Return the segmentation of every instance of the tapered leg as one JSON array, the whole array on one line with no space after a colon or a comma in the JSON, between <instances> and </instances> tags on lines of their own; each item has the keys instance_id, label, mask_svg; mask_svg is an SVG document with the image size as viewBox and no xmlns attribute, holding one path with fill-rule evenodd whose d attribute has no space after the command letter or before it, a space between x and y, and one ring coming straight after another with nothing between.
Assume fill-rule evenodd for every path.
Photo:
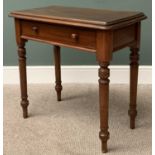
<instances>
[{"instance_id":1,"label":"tapered leg","mask_svg":"<svg viewBox=\"0 0 155 155\"><path fill-rule=\"evenodd\" d=\"M24 47L25 45L25 40L21 40L21 41L18 45L18 49L19 65L20 80L21 96L21 104L23 111L23 118L27 118L28 116L28 112L27 108L29 104L27 93L27 81L26 66L26 51Z\"/></svg>"},{"instance_id":2,"label":"tapered leg","mask_svg":"<svg viewBox=\"0 0 155 155\"><path fill-rule=\"evenodd\" d=\"M55 72L56 84L55 89L57 93L57 100L60 101L61 101L61 93L62 89L61 80L61 64L60 60L61 62L60 58L61 60L60 55L60 47L58 46L54 46L54 56L55 68Z\"/></svg>"},{"instance_id":3,"label":"tapered leg","mask_svg":"<svg viewBox=\"0 0 155 155\"><path fill-rule=\"evenodd\" d=\"M108 79L110 74L108 66L110 64L107 62L103 62L98 64L100 65L99 72L99 94L100 110L100 129L99 136L101 140L102 144L102 152L105 153L107 152L107 140L109 139L108 124L108 116L109 94L109 79Z\"/></svg>"},{"instance_id":4,"label":"tapered leg","mask_svg":"<svg viewBox=\"0 0 155 155\"><path fill-rule=\"evenodd\" d=\"M137 48L131 48L130 51L131 49L130 59L131 63L130 64L130 104L128 114L129 112L130 120L130 128L133 129L135 128L135 120L137 113L136 106L137 94L137 90L138 74L138 69L139 63L138 65L139 55L138 53L139 49Z\"/></svg>"}]
</instances>

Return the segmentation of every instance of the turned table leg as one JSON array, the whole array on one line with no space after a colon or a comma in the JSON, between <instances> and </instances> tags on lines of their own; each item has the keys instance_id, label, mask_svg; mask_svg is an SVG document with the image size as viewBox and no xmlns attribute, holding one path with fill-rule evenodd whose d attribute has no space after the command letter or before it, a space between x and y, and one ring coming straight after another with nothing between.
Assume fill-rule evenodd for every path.
<instances>
[{"instance_id":1,"label":"turned table leg","mask_svg":"<svg viewBox=\"0 0 155 155\"><path fill-rule=\"evenodd\" d=\"M109 139L108 124L108 113L109 97L109 79L108 79L110 74L108 66L110 64L107 62L102 62L98 64L100 65L99 72L99 95L100 111L100 129L99 136L101 140L102 144L102 152L105 153L107 152L107 140Z\"/></svg>"},{"instance_id":2,"label":"turned table leg","mask_svg":"<svg viewBox=\"0 0 155 155\"><path fill-rule=\"evenodd\" d=\"M23 111L23 117L26 118L28 117L28 112L27 108L29 104L27 92L27 82L26 67L26 50L24 46L25 46L25 40L21 40L19 44L18 45L18 49L19 65L20 80L21 96L21 104Z\"/></svg>"},{"instance_id":3,"label":"turned table leg","mask_svg":"<svg viewBox=\"0 0 155 155\"><path fill-rule=\"evenodd\" d=\"M137 90L138 74L138 69L139 63L138 65L139 55L138 53L139 49L137 48L130 48L131 52L130 57L131 64L130 62L130 104L128 114L129 112L130 120L130 128L133 129L135 128L135 120L137 113L136 106L137 94Z\"/></svg>"},{"instance_id":4,"label":"turned table leg","mask_svg":"<svg viewBox=\"0 0 155 155\"><path fill-rule=\"evenodd\" d=\"M57 93L57 100L60 101L61 101L61 93L62 89L61 80L61 64L60 60L61 62L60 57L60 47L58 46L54 46L54 55L55 69L55 74L56 84L55 89Z\"/></svg>"}]
</instances>

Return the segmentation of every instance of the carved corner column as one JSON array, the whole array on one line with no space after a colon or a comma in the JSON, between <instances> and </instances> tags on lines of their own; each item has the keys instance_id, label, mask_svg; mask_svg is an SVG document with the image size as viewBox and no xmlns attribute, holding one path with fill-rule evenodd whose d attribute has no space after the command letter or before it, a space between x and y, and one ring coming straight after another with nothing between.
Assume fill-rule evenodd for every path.
<instances>
[{"instance_id":1,"label":"carved corner column","mask_svg":"<svg viewBox=\"0 0 155 155\"><path fill-rule=\"evenodd\" d=\"M27 118L28 116L28 110L27 108L29 104L27 92L27 80L26 65L26 53L25 44L26 40L21 39L19 43L18 44L18 54L19 66L20 80L21 96L21 104L23 111L23 118Z\"/></svg>"},{"instance_id":2,"label":"carved corner column","mask_svg":"<svg viewBox=\"0 0 155 155\"><path fill-rule=\"evenodd\" d=\"M54 55L55 69L55 76L56 82L55 80L56 86L55 84L55 89L57 93L57 100L60 101L61 101L61 93L62 89L61 80L61 60L60 56L61 58L60 53L60 47L58 46L54 46Z\"/></svg>"},{"instance_id":3,"label":"carved corner column","mask_svg":"<svg viewBox=\"0 0 155 155\"><path fill-rule=\"evenodd\" d=\"M131 47L130 50L131 50L130 59L131 63L130 64L130 102L129 109L128 113L130 117L130 128L133 129L135 128L135 119L137 115L136 105L137 103L136 104L137 100L137 91L138 75L138 71L139 63L138 65L139 56L138 51L139 53L139 48L137 48Z\"/></svg>"},{"instance_id":4,"label":"carved corner column","mask_svg":"<svg viewBox=\"0 0 155 155\"><path fill-rule=\"evenodd\" d=\"M102 151L103 153L107 152L107 142L109 138L108 125L108 116L109 100L109 77L110 73L109 68L108 69L109 63L107 62L103 62L98 64L100 65L99 72L99 94L100 110L100 129L99 136L101 140L102 144Z\"/></svg>"}]
</instances>

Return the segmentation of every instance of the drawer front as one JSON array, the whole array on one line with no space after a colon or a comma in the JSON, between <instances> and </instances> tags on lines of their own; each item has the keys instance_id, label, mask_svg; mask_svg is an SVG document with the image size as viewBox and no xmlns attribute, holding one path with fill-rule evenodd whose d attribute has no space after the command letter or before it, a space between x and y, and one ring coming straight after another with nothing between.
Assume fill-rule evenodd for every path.
<instances>
[{"instance_id":1,"label":"drawer front","mask_svg":"<svg viewBox=\"0 0 155 155\"><path fill-rule=\"evenodd\" d=\"M39 22L29 21L23 21L21 22L22 30L22 36L30 37L36 39L44 40L58 43L67 45L71 45L77 47L81 47L91 49L95 49L96 43L96 32L95 30L77 27L67 26L63 25L51 24Z\"/></svg>"}]
</instances>

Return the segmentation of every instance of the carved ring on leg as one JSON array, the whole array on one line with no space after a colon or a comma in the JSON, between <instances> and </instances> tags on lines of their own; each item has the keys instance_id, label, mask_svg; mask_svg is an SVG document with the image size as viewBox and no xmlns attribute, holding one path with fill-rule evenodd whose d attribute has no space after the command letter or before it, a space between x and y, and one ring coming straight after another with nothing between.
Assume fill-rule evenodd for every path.
<instances>
[{"instance_id":1,"label":"carved ring on leg","mask_svg":"<svg viewBox=\"0 0 155 155\"><path fill-rule=\"evenodd\" d=\"M61 95L62 87L61 82L58 83L57 81L56 84L55 89L57 93L57 100L60 101L61 101Z\"/></svg>"},{"instance_id":2,"label":"carved ring on leg","mask_svg":"<svg viewBox=\"0 0 155 155\"><path fill-rule=\"evenodd\" d=\"M23 118L27 118L28 116L28 109L27 108L29 104L29 101L27 100L23 100L22 99L21 104L23 111Z\"/></svg>"}]
</instances>

